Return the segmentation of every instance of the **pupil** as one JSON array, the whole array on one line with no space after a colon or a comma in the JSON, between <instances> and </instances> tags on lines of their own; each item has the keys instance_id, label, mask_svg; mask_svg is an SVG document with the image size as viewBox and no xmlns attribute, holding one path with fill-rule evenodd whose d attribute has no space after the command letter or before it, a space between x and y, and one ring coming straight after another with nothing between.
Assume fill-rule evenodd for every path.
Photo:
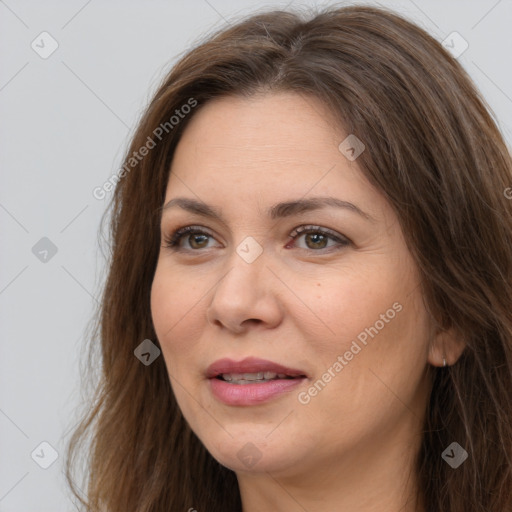
<instances>
[{"instance_id":1,"label":"pupil","mask_svg":"<svg viewBox=\"0 0 512 512\"><path fill-rule=\"evenodd\" d=\"M208 236L204 235L198 234L200 235L191 235L191 239L193 240L193 243L191 243L192 247L197 246L196 242L198 238L203 238L203 242L206 241L207 237ZM199 245L201 244L199 241Z\"/></svg>"},{"instance_id":2,"label":"pupil","mask_svg":"<svg viewBox=\"0 0 512 512\"><path fill-rule=\"evenodd\" d=\"M307 237L314 237L316 240L313 241L313 244L318 244L319 241L321 245L321 248L324 248L325 246L326 245L321 243L326 241L326 238L321 234L317 233L315 234L308 234ZM318 240L319 239L321 240Z\"/></svg>"}]
</instances>

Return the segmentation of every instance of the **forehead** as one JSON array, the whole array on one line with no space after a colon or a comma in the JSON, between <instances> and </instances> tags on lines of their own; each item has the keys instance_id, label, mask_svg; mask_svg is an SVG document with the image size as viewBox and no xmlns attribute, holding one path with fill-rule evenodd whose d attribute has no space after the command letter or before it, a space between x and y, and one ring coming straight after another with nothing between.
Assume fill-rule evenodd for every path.
<instances>
[{"instance_id":1,"label":"forehead","mask_svg":"<svg viewBox=\"0 0 512 512\"><path fill-rule=\"evenodd\" d=\"M291 93L261 94L247 98L236 96L223 97L210 101L194 114L183 134L174 154L171 169L186 175L190 180L201 179L208 175L212 180L214 171L216 180L220 180L226 171L231 181L242 178L248 186L256 179L261 180L277 176L284 181L315 176L319 172L325 172L334 166L343 167L346 174L354 174L357 166L342 157L337 147L345 135L334 123L326 108L317 98Z\"/></svg>"},{"instance_id":2,"label":"forehead","mask_svg":"<svg viewBox=\"0 0 512 512\"><path fill-rule=\"evenodd\" d=\"M366 202L366 212L378 214L375 207L378 203L377 193L369 184L355 161L350 161L339 151L339 145L347 136L321 101L314 97L290 93L258 94L249 98L236 96L224 97L210 101L194 114L178 143L172 162L165 203L174 197L185 196L213 204L229 202L238 209L248 208L257 197L259 204L270 204L312 196L336 196L340 199L353 202Z\"/></svg>"},{"instance_id":3,"label":"forehead","mask_svg":"<svg viewBox=\"0 0 512 512\"><path fill-rule=\"evenodd\" d=\"M195 113L182 136L183 145L190 144L192 139L204 146L226 150L243 148L249 151L260 151L270 150L284 154L291 152L306 153L312 145L317 150L323 142L325 147L331 143L342 140L343 132L340 122L336 123L332 115L324 104L317 97L290 92L256 94L250 97L232 96L221 97L208 102Z\"/></svg>"}]
</instances>

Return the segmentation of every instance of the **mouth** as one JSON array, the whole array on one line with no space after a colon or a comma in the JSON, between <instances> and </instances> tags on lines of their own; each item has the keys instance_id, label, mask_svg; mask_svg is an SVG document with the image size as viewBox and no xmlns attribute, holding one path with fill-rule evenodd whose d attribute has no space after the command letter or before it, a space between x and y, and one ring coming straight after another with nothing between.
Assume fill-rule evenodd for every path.
<instances>
[{"instance_id":1,"label":"mouth","mask_svg":"<svg viewBox=\"0 0 512 512\"><path fill-rule=\"evenodd\" d=\"M210 389L215 397L224 403L232 406L255 405L260 404L292 390L309 378L305 372L299 369L289 368L274 362L250 357L238 362L228 359L222 359L215 362L207 369L206 376L210 383Z\"/></svg>"},{"instance_id":2,"label":"mouth","mask_svg":"<svg viewBox=\"0 0 512 512\"><path fill-rule=\"evenodd\" d=\"M243 385L249 384L262 383L274 380L285 379L294 379L304 377L304 375L295 376L287 375L284 373L277 373L269 371L253 373L224 373L215 377L216 378L232 384Z\"/></svg>"},{"instance_id":3,"label":"mouth","mask_svg":"<svg viewBox=\"0 0 512 512\"><path fill-rule=\"evenodd\" d=\"M289 368L274 362L252 357L248 357L243 360L238 362L227 358L218 360L208 367L206 374L207 378L216 378L234 384L248 384L280 379L307 378L306 373L298 369Z\"/></svg>"}]
</instances>

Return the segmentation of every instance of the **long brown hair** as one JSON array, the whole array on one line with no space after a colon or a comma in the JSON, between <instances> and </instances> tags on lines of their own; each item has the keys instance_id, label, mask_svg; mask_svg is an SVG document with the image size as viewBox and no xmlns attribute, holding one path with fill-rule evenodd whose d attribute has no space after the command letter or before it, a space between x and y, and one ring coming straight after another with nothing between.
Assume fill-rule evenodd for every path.
<instances>
[{"instance_id":1,"label":"long brown hair","mask_svg":"<svg viewBox=\"0 0 512 512\"><path fill-rule=\"evenodd\" d=\"M214 34L183 57L164 80L142 118L130 146L109 205L111 249L106 283L91 337L92 352L98 339L99 355L99 378L89 404L70 440L66 469L69 484L87 510L117 512L207 511L242 511L236 475L213 459L189 427L177 405L162 356L146 367L134 355L134 349L146 338L159 345L151 320L150 290L160 248L160 216L174 150L189 121L210 99L227 95L249 95L262 91L288 91L314 95L325 103L347 129L366 144L357 162L368 180L381 191L395 211L410 250L422 275L425 302L440 328L454 328L467 347L453 367L429 369L432 387L417 465L421 498L428 512L503 512L512 510L512 202L505 191L512 187L512 160L492 112L459 62L424 30L389 10L360 5L320 10L310 15L280 11L256 14ZM470 456L459 468L453 470L440 455L453 441L465 448ZM73 470L87 441L87 495L82 497ZM151 147L142 158L132 156L144 146Z\"/></svg>"}]
</instances>

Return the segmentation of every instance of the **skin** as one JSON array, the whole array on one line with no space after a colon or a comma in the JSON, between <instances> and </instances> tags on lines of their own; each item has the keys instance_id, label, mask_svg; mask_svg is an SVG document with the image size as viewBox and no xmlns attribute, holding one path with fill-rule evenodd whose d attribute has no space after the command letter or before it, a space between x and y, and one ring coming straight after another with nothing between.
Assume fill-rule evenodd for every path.
<instances>
[{"instance_id":1,"label":"skin","mask_svg":"<svg viewBox=\"0 0 512 512\"><path fill-rule=\"evenodd\" d=\"M193 214L175 206L164 211L161 223L162 240L182 226L198 226L212 234L206 238L188 233L181 238L181 251L173 251L162 243L151 293L152 317L176 398L187 422L215 459L237 473L244 512L267 510L293 512L297 511L420 512L425 509L412 497L417 487L412 465L421 440L422 422L430 388L427 365L442 366L443 354L452 365L463 350L451 332L437 333L423 303L419 275L391 206L361 173L356 160L351 162L337 147L347 136L318 99L293 93L265 93L246 98L226 97L208 102L190 121L174 155L164 204L176 197L198 199L221 210L225 222ZM213 396L204 372L211 363L225 356L238 361L252 355L304 371L310 379L292 391L257 406L224 405ZM326 195L351 202L372 217L371 221L348 209L327 208L273 220L264 213L274 203ZM346 363L306 405L298 400L350 347L359 334L374 324L397 302L402 308ZM346 247L331 239L300 233L294 241L289 236L297 226L312 225L326 228L351 241ZM248 235L254 238L264 251L250 264L235 251ZM260 458L251 468L236 455L247 443Z\"/></svg>"}]
</instances>

